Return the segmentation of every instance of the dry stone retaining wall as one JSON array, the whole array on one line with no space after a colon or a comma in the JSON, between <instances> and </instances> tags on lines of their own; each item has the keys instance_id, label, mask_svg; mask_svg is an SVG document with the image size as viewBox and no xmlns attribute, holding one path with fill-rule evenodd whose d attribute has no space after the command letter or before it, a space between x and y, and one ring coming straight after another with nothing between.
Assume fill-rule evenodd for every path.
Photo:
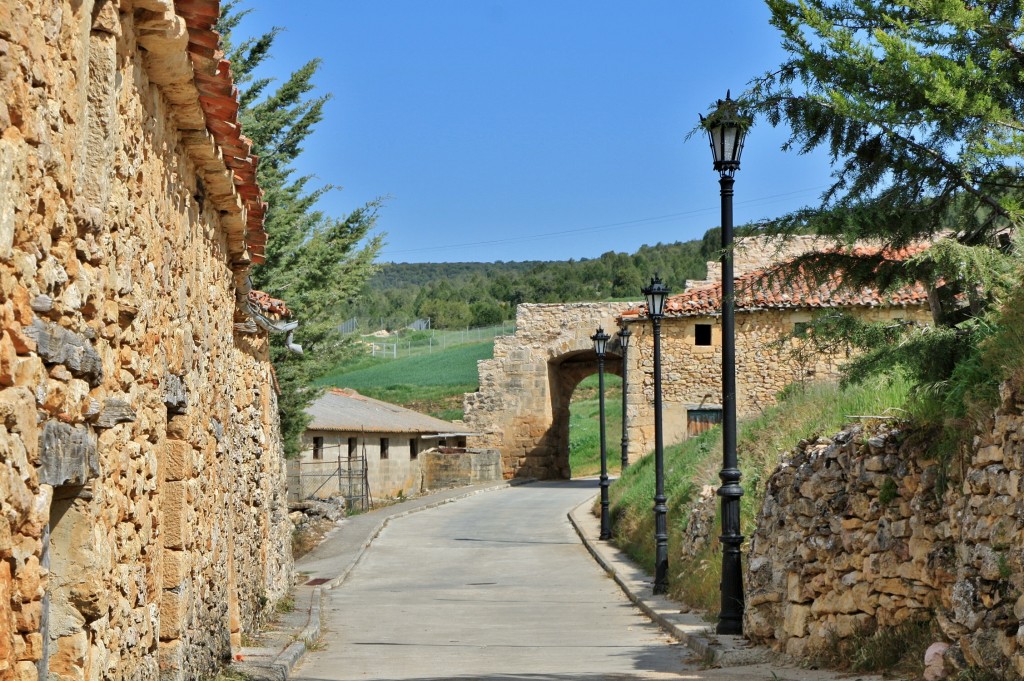
<instances>
[{"instance_id":1,"label":"dry stone retaining wall","mask_svg":"<svg viewBox=\"0 0 1024 681\"><path fill-rule=\"evenodd\" d=\"M284 477L266 338L234 333L236 286L246 273L226 235L232 197L205 195L216 172L229 179L228 169L198 158L183 142L176 110L153 81L166 81L174 69L191 68L183 51L184 25L170 2L24 0L0 5L0 679L201 678L241 643L242 630L253 627L291 584L290 528L284 503Z\"/></svg>"},{"instance_id":2,"label":"dry stone retaining wall","mask_svg":"<svg viewBox=\"0 0 1024 681\"><path fill-rule=\"evenodd\" d=\"M744 630L752 639L795 654L810 652L860 632L934 616L948 642L953 644L945 656L948 667L972 665L1024 679L1024 441L1024 396L1004 385L1000 409L982 429L962 463L949 466L950 481L944 492L939 482L942 468L902 433L846 431L833 438L800 445L769 479L764 503L752 541L747 573L748 607Z\"/></svg>"}]
</instances>

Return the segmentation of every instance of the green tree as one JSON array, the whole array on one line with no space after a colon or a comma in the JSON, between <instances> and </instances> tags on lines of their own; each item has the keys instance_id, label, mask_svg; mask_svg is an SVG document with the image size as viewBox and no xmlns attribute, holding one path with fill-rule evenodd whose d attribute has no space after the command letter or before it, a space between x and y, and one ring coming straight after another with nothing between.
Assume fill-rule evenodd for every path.
<instances>
[{"instance_id":1,"label":"green tree","mask_svg":"<svg viewBox=\"0 0 1024 681\"><path fill-rule=\"evenodd\" d=\"M313 80L320 62L314 58L274 89L272 79L255 77L259 66L270 56L279 27L233 46L230 33L250 10L236 10L237 2L226 2L218 26L240 93L241 110L239 115L245 134L252 139L254 151L259 157L258 178L268 205L265 226L268 237L265 262L253 268L253 286L285 300L300 324L293 337L304 349L302 356L289 351L280 335L271 338L271 356L280 386L279 409L286 456L293 456L300 450L300 436L309 420L304 410L319 394L310 387L312 380L356 350L336 329L344 319L344 306L338 302L354 296L374 269L373 261L381 246L381 235L371 236L381 202L372 201L341 219L329 216L315 208L317 200L334 187L308 188L311 176L296 176L295 167L303 143L323 117L323 108L328 96L312 96Z\"/></svg>"},{"instance_id":2,"label":"green tree","mask_svg":"<svg viewBox=\"0 0 1024 681\"><path fill-rule=\"evenodd\" d=\"M850 284L888 287L919 281L928 286L936 329L905 328L899 333L829 322L876 351L858 362L856 372L898 364L915 371L921 384L949 392L958 367L977 360L980 341L996 328L988 311L998 306L1012 284L1011 233L1020 225L1024 150L1024 52L1021 21L1024 8L1018 0L973 2L930 0L766 0L788 56L780 66L754 81L743 99L752 111L792 130L785 148L804 152L823 147L833 160L833 182L818 206L798 211L775 222L774 228L790 232L811 231L848 245L859 239L873 239L889 249L872 252L814 254L797 260L804 271L824 277L838 270ZM936 240L940 243L911 259L892 257L893 252L921 240Z\"/></svg>"}]
</instances>

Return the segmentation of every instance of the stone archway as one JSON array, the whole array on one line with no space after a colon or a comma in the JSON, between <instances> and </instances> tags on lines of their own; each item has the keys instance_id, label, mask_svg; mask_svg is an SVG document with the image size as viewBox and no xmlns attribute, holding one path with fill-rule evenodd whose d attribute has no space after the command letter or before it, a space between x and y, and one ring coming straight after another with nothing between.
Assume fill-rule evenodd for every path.
<instances>
[{"instance_id":1,"label":"stone archway","mask_svg":"<svg viewBox=\"0 0 1024 681\"><path fill-rule=\"evenodd\" d=\"M566 478L570 476L568 457L569 402L578 382L597 371L597 360L590 337L600 325L612 336L605 364L606 372L622 375L619 348L615 333L618 315L636 305L628 303L571 303L567 304L524 304L517 307L517 326L515 335L495 338L494 359L479 361L480 388L464 397L465 421L469 431L480 434L470 439L470 446L500 450L505 477Z\"/></svg>"}]
</instances>

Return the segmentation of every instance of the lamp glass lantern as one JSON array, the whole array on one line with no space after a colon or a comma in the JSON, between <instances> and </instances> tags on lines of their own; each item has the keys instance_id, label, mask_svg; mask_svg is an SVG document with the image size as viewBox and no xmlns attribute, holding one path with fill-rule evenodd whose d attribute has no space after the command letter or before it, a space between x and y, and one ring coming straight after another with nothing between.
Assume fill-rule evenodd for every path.
<instances>
[{"instance_id":1,"label":"lamp glass lantern","mask_svg":"<svg viewBox=\"0 0 1024 681\"><path fill-rule=\"evenodd\" d=\"M740 114L737 101L731 99L729 92L724 100L718 100L717 108L708 118L700 117L707 131L713 155L714 169L724 176L733 176L740 166L740 161L749 121Z\"/></svg>"},{"instance_id":2,"label":"lamp glass lantern","mask_svg":"<svg viewBox=\"0 0 1024 681\"><path fill-rule=\"evenodd\" d=\"M606 349L610 336L604 332L603 328L599 327L596 332L591 338L594 344L594 348L595 352L599 357L603 357L606 353Z\"/></svg>"},{"instance_id":3,"label":"lamp glass lantern","mask_svg":"<svg viewBox=\"0 0 1024 681\"><path fill-rule=\"evenodd\" d=\"M642 292L646 300L648 308L648 317L661 319L664 315L665 304L668 296L669 290L656 275L648 287L643 288Z\"/></svg>"}]
</instances>

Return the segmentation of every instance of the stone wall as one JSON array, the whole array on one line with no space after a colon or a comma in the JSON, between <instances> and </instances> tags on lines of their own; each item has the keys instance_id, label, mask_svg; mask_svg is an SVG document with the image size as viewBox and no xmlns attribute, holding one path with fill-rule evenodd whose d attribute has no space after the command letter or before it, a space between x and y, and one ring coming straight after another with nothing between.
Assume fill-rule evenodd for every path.
<instances>
[{"instance_id":1,"label":"stone wall","mask_svg":"<svg viewBox=\"0 0 1024 681\"><path fill-rule=\"evenodd\" d=\"M944 469L903 433L886 431L866 435L857 430L844 432L833 439L801 444L768 480L765 500L752 541L748 565L748 608L744 631L753 639L798 654L833 644L832 636L849 637L858 632L934 616L948 642L953 644L945 656L949 667L972 665L1024 679L1024 477L1024 394L1007 386L1002 389L1002 403L992 419L981 427L970 452ZM949 475L949 485L937 485L942 471Z\"/></svg>"},{"instance_id":2,"label":"stone wall","mask_svg":"<svg viewBox=\"0 0 1024 681\"><path fill-rule=\"evenodd\" d=\"M590 337L600 325L611 336L605 370L614 374L621 371L618 343L615 338L616 318L631 305L627 303L572 303L568 304L524 304L517 306L516 335L495 338L493 359L479 361L479 390L464 397L464 420L467 430L483 434L467 439L472 448L500 450L505 477L569 478L568 441L569 401L578 382L597 371L597 362Z\"/></svg>"},{"instance_id":3,"label":"stone wall","mask_svg":"<svg viewBox=\"0 0 1024 681\"><path fill-rule=\"evenodd\" d=\"M736 315L736 364L737 410L741 417L756 414L775 403L778 393L788 385L804 381L838 380L840 367L848 357L843 349L832 355L803 351L803 342L790 337L798 323L810 322L812 309L776 310L738 311ZM664 433L666 445L687 438L688 411L696 409L721 409L721 318L717 316L693 316L689 317L665 317L661 332ZM653 448L653 331L649 321L633 321L629 325L634 337L628 353L628 403L631 407L630 456L632 460ZM930 323L930 313L923 307L870 307L843 310L869 322L904 319ZM697 345L695 329L698 324L711 326L711 345Z\"/></svg>"},{"instance_id":4,"label":"stone wall","mask_svg":"<svg viewBox=\"0 0 1024 681\"><path fill-rule=\"evenodd\" d=\"M496 450L462 450L435 449L422 453L423 491L436 490L503 480L500 453Z\"/></svg>"},{"instance_id":5,"label":"stone wall","mask_svg":"<svg viewBox=\"0 0 1024 681\"><path fill-rule=\"evenodd\" d=\"M232 234L245 222L243 201L231 193L232 177L205 128L184 133L180 98L190 96L186 85L158 87L183 73L192 79L184 23L167 0L95 1L26 0L0 5L0 348L0 679L200 678L241 644L241 631L254 627L291 584L290 528L284 503L284 477L266 338L235 333L235 302L247 265Z\"/></svg>"}]
</instances>

